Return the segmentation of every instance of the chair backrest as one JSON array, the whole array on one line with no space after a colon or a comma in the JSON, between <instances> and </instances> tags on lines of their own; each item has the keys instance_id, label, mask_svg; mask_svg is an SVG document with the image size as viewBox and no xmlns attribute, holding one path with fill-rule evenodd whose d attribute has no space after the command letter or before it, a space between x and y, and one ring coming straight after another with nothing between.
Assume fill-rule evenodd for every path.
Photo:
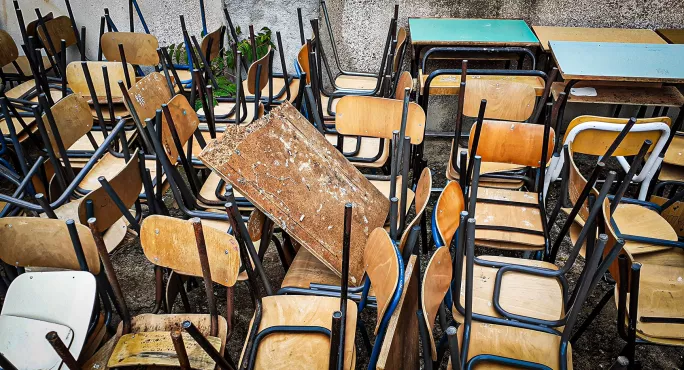
<instances>
[{"instance_id":1,"label":"chair backrest","mask_svg":"<svg viewBox=\"0 0 684 370\"><path fill-rule=\"evenodd\" d=\"M53 117L63 145L65 149L67 149L90 131L93 125L93 120L91 110L86 99L77 94L71 94L55 103L50 109ZM56 155L59 159L60 154L55 136L48 122L47 116L43 114L42 119L53 149Z\"/></svg>"},{"instance_id":2,"label":"chair backrest","mask_svg":"<svg viewBox=\"0 0 684 370\"><path fill-rule=\"evenodd\" d=\"M28 37L34 36L35 38L37 35L37 29L40 23L41 19L37 18L30 22L26 25L26 33ZM55 18L52 12L50 12L44 15L43 14L42 20L46 22Z\"/></svg>"},{"instance_id":3,"label":"chair backrest","mask_svg":"<svg viewBox=\"0 0 684 370\"><path fill-rule=\"evenodd\" d=\"M402 60L402 52L404 51L404 47L407 39L407 32L404 27L400 27L397 34L397 42L393 62L393 71L398 71L401 66L399 65Z\"/></svg>"},{"instance_id":4,"label":"chair backrest","mask_svg":"<svg viewBox=\"0 0 684 370\"><path fill-rule=\"evenodd\" d=\"M32 217L6 217L0 219L0 259L15 266L26 267L42 267L75 270L80 270L80 266L66 225L64 220ZM74 222L89 270L92 274L98 274L100 270L100 261L93 237L88 227Z\"/></svg>"},{"instance_id":5,"label":"chair backrest","mask_svg":"<svg viewBox=\"0 0 684 370\"><path fill-rule=\"evenodd\" d=\"M403 101L404 97L405 89L408 88L413 88L413 79L409 71L405 71L400 74L396 84L394 98L397 100Z\"/></svg>"},{"instance_id":6,"label":"chair backrest","mask_svg":"<svg viewBox=\"0 0 684 370\"><path fill-rule=\"evenodd\" d=\"M159 62L159 58L157 52L159 45L157 38L151 34L128 32L107 32L102 35L101 40L102 53L108 61L121 61L121 56L117 45L122 44L127 62L135 65L156 66Z\"/></svg>"},{"instance_id":7,"label":"chair backrest","mask_svg":"<svg viewBox=\"0 0 684 370\"><path fill-rule=\"evenodd\" d=\"M127 91L131 99L133 107L127 107L129 111L135 110L139 118L142 126L147 118L155 118L156 110L160 108L162 104L165 104L171 100L171 95L164 75L158 72L153 72L140 80Z\"/></svg>"},{"instance_id":8,"label":"chair backrest","mask_svg":"<svg viewBox=\"0 0 684 370\"><path fill-rule=\"evenodd\" d=\"M225 26L220 26L218 29L208 34L203 37L200 44L201 51L205 57L208 49L211 45L210 54L208 60L210 62L218 56L221 50L222 42L223 35L225 31ZM211 39L211 44L209 43Z\"/></svg>"},{"instance_id":9,"label":"chair backrest","mask_svg":"<svg viewBox=\"0 0 684 370\"><path fill-rule=\"evenodd\" d=\"M476 154L482 157L482 162L489 162L508 163L536 168L540 166L543 148L544 130L545 126L531 123L517 123L497 121L483 121ZM547 145L547 153L549 160L553 152L555 137L554 131L551 127ZM469 148L473 147L475 136L476 124L470 130Z\"/></svg>"},{"instance_id":10,"label":"chair backrest","mask_svg":"<svg viewBox=\"0 0 684 370\"><path fill-rule=\"evenodd\" d=\"M110 90L113 102L121 102L123 94L117 85L117 81L125 81L125 77L123 65L119 62L86 62L99 103L107 103L106 95L105 82L102 67L106 65ZM78 94L91 101L91 95L87 83L81 62L71 62L67 67L67 79L69 86L75 94ZM127 64L128 76L131 77L135 76L135 70L131 64Z\"/></svg>"},{"instance_id":11,"label":"chair backrest","mask_svg":"<svg viewBox=\"0 0 684 370\"><path fill-rule=\"evenodd\" d=\"M399 249L403 254L403 249L407 241L411 230L420 220L424 213L431 194L432 184L432 175L431 170L427 167L425 167L422 172L415 189L415 196L414 200L415 204L415 215L411 222L406 227L400 239Z\"/></svg>"},{"instance_id":12,"label":"chair backrest","mask_svg":"<svg viewBox=\"0 0 684 370\"><path fill-rule=\"evenodd\" d=\"M383 98L363 96L345 96L339 100L336 110L335 121L335 126L339 133L344 135L363 136L392 139L393 130L400 130L401 126L403 107L403 101ZM426 114L418 104L410 102L408 108L408 112L405 135L411 137L411 144L416 145L422 143L425 130Z\"/></svg>"},{"instance_id":13,"label":"chair backrest","mask_svg":"<svg viewBox=\"0 0 684 370\"><path fill-rule=\"evenodd\" d=\"M535 89L530 85L521 83L498 80L480 80L471 78L466 80L466 86L464 99L463 114L469 117L477 117L479 112L481 100L487 100L487 106L485 112L485 119L489 119L513 121L521 122L527 120L535 110L536 94Z\"/></svg>"},{"instance_id":14,"label":"chair backrest","mask_svg":"<svg viewBox=\"0 0 684 370\"><path fill-rule=\"evenodd\" d=\"M665 163L682 167L684 167L684 133L680 132L676 132L665 154L663 161Z\"/></svg>"},{"instance_id":15,"label":"chair backrest","mask_svg":"<svg viewBox=\"0 0 684 370\"><path fill-rule=\"evenodd\" d=\"M397 288L399 275L399 263L402 263L396 254L394 245L388 233L382 228L376 228L371 233L366 243L366 247L364 253L364 265L367 275L370 280L375 293L377 304L377 317L375 330L375 334L377 334L383 317L390 307L391 301Z\"/></svg>"},{"instance_id":16,"label":"chair backrest","mask_svg":"<svg viewBox=\"0 0 684 370\"><path fill-rule=\"evenodd\" d=\"M174 127L178 135L179 141L183 148L199 125L199 119L196 113L184 95L179 94L173 97L167 104ZM166 115L162 114L162 138L161 142L168 157L171 163L176 163L180 154L175 144Z\"/></svg>"},{"instance_id":17,"label":"chair backrest","mask_svg":"<svg viewBox=\"0 0 684 370\"><path fill-rule=\"evenodd\" d=\"M419 323L416 314L419 307L418 297L420 288L418 278L419 269L416 255L411 255L406 265L404 277L404 287L401 298L389 322L388 326L378 358L376 369L385 370L411 370L420 368L419 357L418 327Z\"/></svg>"},{"instance_id":18,"label":"chair backrest","mask_svg":"<svg viewBox=\"0 0 684 370\"><path fill-rule=\"evenodd\" d=\"M585 178L581 173L574 161L572 147L568 146L569 154L569 174L568 193L569 199L573 205L577 202L581 193L586 186L588 181ZM587 220L589 215L588 200L586 199L578 214L583 220ZM599 193L593 186L590 191L598 198Z\"/></svg>"},{"instance_id":19,"label":"chair backrest","mask_svg":"<svg viewBox=\"0 0 684 370\"><path fill-rule=\"evenodd\" d=\"M441 239L442 245L449 247L453 237L460 224L460 213L465 210L465 202L462 189L459 183L455 181L450 181L444 188L438 199L433 212L433 220L434 226L438 235Z\"/></svg>"},{"instance_id":20,"label":"chair backrest","mask_svg":"<svg viewBox=\"0 0 684 370\"><path fill-rule=\"evenodd\" d=\"M12 62L18 58L18 49L16 44L10 35L5 30L0 30L0 50L3 50L0 53L0 68Z\"/></svg>"},{"instance_id":21,"label":"chair backrest","mask_svg":"<svg viewBox=\"0 0 684 370\"><path fill-rule=\"evenodd\" d=\"M44 23L45 27L47 30L47 35L46 35L42 26L38 25L37 28L37 33L40 40L45 47L48 54L53 55L61 52L61 47L60 40L63 39L66 41L66 47L76 44L79 40L77 40L72 28L72 24L70 18L66 16L60 16ZM54 53L48 41L48 34L54 48Z\"/></svg>"},{"instance_id":22,"label":"chair backrest","mask_svg":"<svg viewBox=\"0 0 684 370\"><path fill-rule=\"evenodd\" d=\"M142 188L142 181L138 151L137 149L123 168L117 173L112 176L108 176L108 181L115 193L120 198L127 209L130 209L138 198ZM87 224L88 217L87 213L86 204L87 200L92 200L94 205L93 210L94 214L89 217L96 217L98 231L103 232L123 216L121 212L104 188L98 187L90 192L81 200L78 210L79 219L82 224Z\"/></svg>"},{"instance_id":23,"label":"chair backrest","mask_svg":"<svg viewBox=\"0 0 684 370\"><path fill-rule=\"evenodd\" d=\"M434 322L440 307L449 289L452 277L453 271L450 251L448 246L437 248L426 268L421 293L422 300L421 303L423 313L428 330L427 330L430 339L431 355L433 361L437 360L437 353L432 331Z\"/></svg>"},{"instance_id":24,"label":"chair backrest","mask_svg":"<svg viewBox=\"0 0 684 370\"><path fill-rule=\"evenodd\" d=\"M250 94L254 94L258 91L262 90L268 83L268 79L271 63L271 47L269 47L265 55L251 64L248 71L247 82L248 90ZM256 79L258 66L261 66L261 71L259 77L259 86L257 89L256 83Z\"/></svg>"},{"instance_id":25,"label":"chair backrest","mask_svg":"<svg viewBox=\"0 0 684 370\"><path fill-rule=\"evenodd\" d=\"M160 215L153 215L146 218L141 225L140 239L144 254L150 262L158 266L169 268L181 274L203 278L194 231L191 221ZM203 230L212 280L217 283L227 287L233 286L236 282L240 265L239 249L238 244L234 237L226 233L210 227L204 227Z\"/></svg>"},{"instance_id":26,"label":"chair backrest","mask_svg":"<svg viewBox=\"0 0 684 370\"><path fill-rule=\"evenodd\" d=\"M597 156L604 155L606 151L613 143L619 134L621 129L628 123L629 119L625 118L614 118L594 116L578 116L570 122L563 140L564 144L572 143L573 152L578 153ZM612 156L632 156L638 153L645 140L651 140L652 144L647 153L651 153L664 134L652 124L662 123L670 127L672 120L668 117L655 117L653 118L637 119L635 124L616 149ZM650 129L643 130L646 126ZM649 125L640 127L640 125Z\"/></svg>"},{"instance_id":27,"label":"chair backrest","mask_svg":"<svg viewBox=\"0 0 684 370\"><path fill-rule=\"evenodd\" d=\"M300 49L297 56L297 61L301 70L306 73L306 84L311 84L311 75L309 65L309 52L307 44L304 44Z\"/></svg>"}]
</instances>

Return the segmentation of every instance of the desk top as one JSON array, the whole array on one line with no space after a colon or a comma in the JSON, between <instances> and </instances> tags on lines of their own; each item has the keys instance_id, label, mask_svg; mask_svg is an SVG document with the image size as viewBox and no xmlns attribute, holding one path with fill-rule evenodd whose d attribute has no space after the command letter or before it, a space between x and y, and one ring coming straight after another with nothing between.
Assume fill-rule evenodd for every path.
<instances>
[{"instance_id":1,"label":"desk top","mask_svg":"<svg viewBox=\"0 0 684 370\"><path fill-rule=\"evenodd\" d=\"M549 42L553 41L601 42L626 43L657 44L662 44L666 43L654 30L642 29L600 28L566 27L540 26L533 26L534 33L536 34L544 51L550 51Z\"/></svg>"},{"instance_id":2,"label":"desk top","mask_svg":"<svg viewBox=\"0 0 684 370\"><path fill-rule=\"evenodd\" d=\"M561 74L565 80L625 81L632 82L659 82L680 83L684 82L684 55L684 45L612 43L560 41L550 41L552 53Z\"/></svg>"},{"instance_id":3,"label":"desk top","mask_svg":"<svg viewBox=\"0 0 684 370\"><path fill-rule=\"evenodd\" d=\"M656 29L657 34L658 34L666 41L671 44L684 44L684 29Z\"/></svg>"},{"instance_id":4,"label":"desk top","mask_svg":"<svg viewBox=\"0 0 684 370\"><path fill-rule=\"evenodd\" d=\"M412 45L460 45L483 46L536 46L539 41L527 24L522 20L490 19L430 18L409 18L409 26Z\"/></svg>"}]
</instances>

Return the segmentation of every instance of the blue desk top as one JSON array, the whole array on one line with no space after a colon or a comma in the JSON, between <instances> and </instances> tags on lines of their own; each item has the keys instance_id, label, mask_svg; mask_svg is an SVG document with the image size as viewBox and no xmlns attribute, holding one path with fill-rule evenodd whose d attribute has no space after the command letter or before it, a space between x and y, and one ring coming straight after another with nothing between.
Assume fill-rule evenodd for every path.
<instances>
[{"instance_id":1,"label":"blue desk top","mask_svg":"<svg viewBox=\"0 0 684 370\"><path fill-rule=\"evenodd\" d=\"M409 18L409 27L412 44L425 45L467 45L490 46L534 46L540 42L527 24L522 20L492 19L468 19L446 18Z\"/></svg>"},{"instance_id":2,"label":"blue desk top","mask_svg":"<svg viewBox=\"0 0 684 370\"><path fill-rule=\"evenodd\" d=\"M684 83L684 45L586 42L558 41L550 41L550 46L557 65L562 76L566 80L591 80L645 82L661 82Z\"/></svg>"}]
</instances>

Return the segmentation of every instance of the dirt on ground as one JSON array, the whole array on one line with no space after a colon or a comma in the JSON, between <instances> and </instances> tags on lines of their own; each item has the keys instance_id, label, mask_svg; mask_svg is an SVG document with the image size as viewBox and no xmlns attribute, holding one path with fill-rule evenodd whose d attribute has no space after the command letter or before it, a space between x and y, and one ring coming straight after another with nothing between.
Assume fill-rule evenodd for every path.
<instances>
[{"instance_id":1,"label":"dirt on ground","mask_svg":"<svg viewBox=\"0 0 684 370\"><path fill-rule=\"evenodd\" d=\"M152 312L154 306L155 288L153 265L147 260L142 251L137 237L130 231L125 240L112 254L113 263L128 305L132 315ZM606 306L572 347L573 368L578 370L591 369L608 369L617 357L625 344L618 336L616 324L617 315L614 300L611 298ZM235 324L232 336L228 341L228 352L235 361L239 358L254 309L246 284L242 282L237 284L235 294ZM637 348L637 358L642 364L644 369L679 369L683 361L684 350L680 348L657 346L642 346ZM451 140L429 138L425 146L425 157L433 173L433 187L442 188L446 182L444 174L448 158ZM277 291L285 274L285 270L272 246L265 256L264 265L272 287ZM612 287L603 280L593 292L584 307L580 319L580 324L601 299ZM188 293L193 312L208 312L203 288L195 288ZM368 354L361 344L361 340L357 337L357 368L367 368ZM225 288L215 285L215 291L220 314L225 312L226 296ZM562 246L556 263L561 267L567 259L571 243L567 237ZM579 259L570 273L570 281L571 287L578 277L584 260ZM559 187L557 183L550 191L548 204L554 205L559 193ZM173 207L172 196L170 192L164 198L173 215L181 217L181 213ZM361 316L368 325L375 322L375 313L366 309ZM551 232L554 241L565 218L561 216ZM499 251L477 248L475 254L504 254ZM427 211L430 215L438 195L435 191L432 195ZM580 162L580 167L588 168L592 162L591 158ZM182 312L182 306L179 299L174 306L173 312ZM423 261L423 272L428 259L426 257ZM119 319L116 315L114 323L118 323ZM446 368L445 360L440 368ZM0 294L0 307L3 298Z\"/></svg>"}]
</instances>

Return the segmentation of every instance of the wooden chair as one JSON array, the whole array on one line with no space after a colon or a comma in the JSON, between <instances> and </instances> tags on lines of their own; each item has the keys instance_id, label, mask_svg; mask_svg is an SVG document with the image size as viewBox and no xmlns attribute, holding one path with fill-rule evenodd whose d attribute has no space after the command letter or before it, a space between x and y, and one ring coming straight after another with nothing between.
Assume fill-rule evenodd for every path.
<instances>
[{"instance_id":1,"label":"wooden chair","mask_svg":"<svg viewBox=\"0 0 684 370\"><path fill-rule=\"evenodd\" d=\"M660 155L668 139L670 132L671 119L667 117L659 117L644 119L628 119L591 116L581 116L572 120L568 127L563 140L564 145L572 143L572 152L577 153L596 156L601 155L613 144L618 135L628 124L633 125L623 138L613 154L616 158L625 172L628 172L632 165L623 157L636 155L645 140L650 140L652 145L647 152L649 156L643 165L640 173L634 175L633 182L641 183L638 200L645 200L649 185L657 169L663 160ZM555 170L550 171L549 182L557 179L559 170L562 166L562 157L560 162L555 165ZM554 168L554 164L551 164L550 168ZM630 124L630 120L635 122Z\"/></svg>"},{"instance_id":2,"label":"wooden chair","mask_svg":"<svg viewBox=\"0 0 684 370\"><path fill-rule=\"evenodd\" d=\"M99 119L98 113L102 115L103 119L111 125L115 124L116 117L127 118L131 116L124 105L123 96L120 90L112 87L117 85L117 81L125 81L125 73L129 76L135 76L135 72L132 64L127 64L125 70L123 65L119 62L72 62L67 67L67 78L70 87L75 94L78 94L87 99L91 107L93 119ZM100 113L97 112L96 104L92 101L89 83L92 85L98 100L98 105L104 105L105 109L100 108ZM90 77L86 77L85 68Z\"/></svg>"},{"instance_id":3,"label":"wooden chair","mask_svg":"<svg viewBox=\"0 0 684 370\"><path fill-rule=\"evenodd\" d=\"M4 302L0 320L3 329L0 335L0 347L5 355L18 366L60 366L61 360L44 338L49 331L56 331L60 338L67 344L68 352L76 359L89 357L101 343L111 319L111 305L107 302L102 313L99 296L104 304L109 298L101 282L104 277L100 274L100 264L93 239L86 227L75 222L28 217L5 217L0 220L0 233L4 242L0 246L0 259L11 262L14 266L32 271L20 275L11 283ZM25 344L33 343L33 356L25 356ZM18 337L24 339L17 342Z\"/></svg>"},{"instance_id":4,"label":"wooden chair","mask_svg":"<svg viewBox=\"0 0 684 370\"><path fill-rule=\"evenodd\" d=\"M482 188L473 193L467 190L467 195L471 202L476 201L478 205L475 217L480 220L476 236L478 245L490 247L514 250L550 252L549 238L543 192L539 185L528 192L489 188ZM462 165L462 176L469 180L474 172L474 154L482 157L482 163L491 162L510 164L533 169L539 169L536 178L538 184L543 184L545 170L541 163L548 163L549 153L553 153L554 133L550 125L550 112L547 111L546 123L542 125L501 121L482 121L486 104L483 100L477 123L471 130L469 146L471 151L467 167ZM466 154L462 152L460 163L466 163Z\"/></svg>"},{"instance_id":5,"label":"wooden chair","mask_svg":"<svg viewBox=\"0 0 684 370\"><path fill-rule=\"evenodd\" d=\"M138 66L157 66L160 62L157 52L159 45L157 38L152 35L144 33L126 32L107 32L102 35L100 41L103 54L107 61L129 63ZM126 81L128 85L129 82L135 83L135 81Z\"/></svg>"},{"instance_id":6,"label":"wooden chair","mask_svg":"<svg viewBox=\"0 0 684 370\"><path fill-rule=\"evenodd\" d=\"M213 291L213 282L229 288L235 284L238 272L240 255L236 241L232 236L211 228L203 228L198 218L187 221L169 217L156 215L146 218L141 227L141 245L148 260L156 266L172 269L186 275L203 278L210 314L142 314L130 318L119 284L105 248L96 231L92 231L109 281L115 292L122 319L114 337L107 342L83 367L90 368L98 365L102 367L133 366L178 366L183 362L193 368L212 369L217 365L224 369L229 366L223 356L227 339L230 335L229 323L233 313L230 309L224 318L218 314ZM177 335L185 322L189 322L199 332L201 339L190 335ZM178 342L185 346L185 355L176 352ZM95 219L90 219L91 228L95 228Z\"/></svg>"},{"instance_id":7,"label":"wooden chair","mask_svg":"<svg viewBox=\"0 0 684 370\"><path fill-rule=\"evenodd\" d=\"M459 107L457 112L455 134L459 139L461 135L462 123L465 117L500 121L512 124L529 121L535 110L537 96L534 88L527 84L502 80L485 80L473 78L466 82L462 82L459 97ZM524 176L525 166L516 163L500 162L494 162L484 159L482 169L482 186L507 189L519 189L526 183L531 187L530 180ZM468 148L455 147L459 140L453 139L447 170L447 179L458 181L459 177L460 159L460 153L465 150L469 153L472 149L470 142ZM484 112L480 111L480 104L484 99L487 103L487 108ZM465 72L461 78L465 81ZM465 71L465 65L461 71Z\"/></svg>"},{"instance_id":8,"label":"wooden chair","mask_svg":"<svg viewBox=\"0 0 684 370\"><path fill-rule=\"evenodd\" d=\"M4 83L11 87L11 83L18 85L25 81L29 81L33 78L32 71L26 55L19 55L17 45L9 34L5 30L0 30L0 45L5 51L0 59L0 64L1 72L0 77ZM44 55L41 59L44 68L50 69L50 59ZM34 26L34 35L35 33L35 24Z\"/></svg>"}]
</instances>

